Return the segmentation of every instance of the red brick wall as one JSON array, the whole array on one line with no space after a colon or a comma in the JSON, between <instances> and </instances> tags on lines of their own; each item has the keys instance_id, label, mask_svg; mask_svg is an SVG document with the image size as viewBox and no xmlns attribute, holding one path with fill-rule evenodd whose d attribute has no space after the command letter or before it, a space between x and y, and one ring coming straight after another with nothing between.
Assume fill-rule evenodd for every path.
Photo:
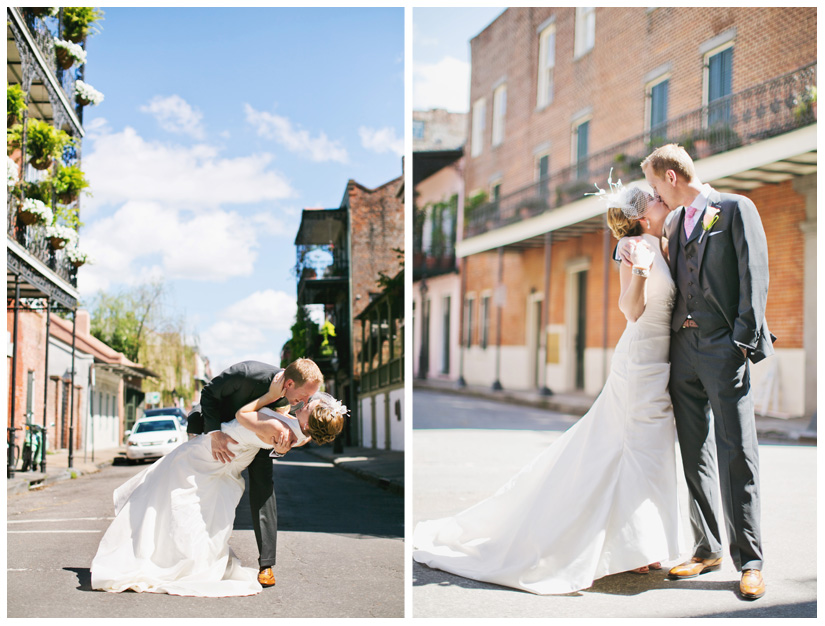
<instances>
[{"instance_id":1,"label":"red brick wall","mask_svg":"<svg viewBox=\"0 0 825 626\"><path fill-rule=\"evenodd\" d=\"M571 164L571 126L575 113L592 106L589 151L593 153L644 132L645 93L643 81L645 74L669 62L671 68L668 116L672 118L702 106L703 58L698 46L729 29L736 28L733 62L733 92L739 91L816 60L816 8L709 7L705 8L660 7L650 12L645 8L596 8L596 47L580 58L574 61L575 8L510 8L471 42L472 66L470 105L482 96L487 99L487 117L482 155L468 158L465 181L468 192L488 188L491 176L502 174L501 193L505 195L535 181L534 148L549 141L551 173ZM538 25L555 15L556 39L555 93L552 105L536 112ZM508 92L504 143L493 149L490 145L493 88L500 79L506 79ZM468 119L468 155L472 150L472 119Z\"/></svg>"},{"instance_id":2,"label":"red brick wall","mask_svg":"<svg viewBox=\"0 0 825 626\"><path fill-rule=\"evenodd\" d=\"M377 283L380 272L393 277L401 270L399 257L393 249L404 249L404 204L397 194L404 178L399 177L372 191L350 180L347 187L349 199L351 227L352 306L354 318L370 303L370 293L378 293L382 290ZM361 340L361 323L354 319L352 334L352 355L358 355L358 347ZM356 364L356 373L361 366Z\"/></svg>"}]
</instances>

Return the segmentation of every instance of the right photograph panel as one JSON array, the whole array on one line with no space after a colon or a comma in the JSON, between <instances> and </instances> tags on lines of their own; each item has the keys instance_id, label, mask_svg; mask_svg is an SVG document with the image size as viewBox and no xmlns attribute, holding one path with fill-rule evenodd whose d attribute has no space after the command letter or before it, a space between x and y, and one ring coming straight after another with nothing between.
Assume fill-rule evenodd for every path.
<instances>
[{"instance_id":1,"label":"right photograph panel","mask_svg":"<svg viewBox=\"0 0 825 626\"><path fill-rule=\"evenodd\" d=\"M758 607L760 616L816 616L816 481L799 480L816 472L817 8L544 7L488 8L415 8L413 12L413 482L413 617L745 617Z\"/></svg>"}]
</instances>

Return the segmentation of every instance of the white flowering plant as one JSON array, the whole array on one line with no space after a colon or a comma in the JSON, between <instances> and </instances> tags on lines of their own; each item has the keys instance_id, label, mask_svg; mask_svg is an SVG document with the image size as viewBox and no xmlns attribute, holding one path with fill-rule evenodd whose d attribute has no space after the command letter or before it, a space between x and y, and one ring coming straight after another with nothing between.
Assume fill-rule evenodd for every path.
<instances>
[{"instance_id":1,"label":"white flowering plant","mask_svg":"<svg viewBox=\"0 0 825 626\"><path fill-rule=\"evenodd\" d=\"M59 239L69 243L74 244L77 240L77 234L75 230L67 226L59 224L54 224L45 228L44 231L46 238L53 239Z\"/></svg>"},{"instance_id":2,"label":"white flowering plant","mask_svg":"<svg viewBox=\"0 0 825 626\"><path fill-rule=\"evenodd\" d=\"M79 266L87 263L91 264L95 261L89 254L83 251L75 245L65 248L66 255L73 265Z\"/></svg>"},{"instance_id":3,"label":"white flowering plant","mask_svg":"<svg viewBox=\"0 0 825 626\"><path fill-rule=\"evenodd\" d=\"M16 163L11 157L7 156L7 187L12 188L16 185L19 179L19 171Z\"/></svg>"},{"instance_id":4,"label":"white flowering plant","mask_svg":"<svg viewBox=\"0 0 825 626\"><path fill-rule=\"evenodd\" d=\"M79 102L94 105L100 104L104 99L104 95L99 91L95 89L80 79L75 82L75 88L74 93L75 97Z\"/></svg>"},{"instance_id":5,"label":"white flowering plant","mask_svg":"<svg viewBox=\"0 0 825 626\"><path fill-rule=\"evenodd\" d=\"M37 217L36 223L51 223L53 219L53 214L51 209L40 200L32 198L26 198L20 210L33 215Z\"/></svg>"},{"instance_id":6,"label":"white flowering plant","mask_svg":"<svg viewBox=\"0 0 825 626\"><path fill-rule=\"evenodd\" d=\"M85 49L78 44L55 37L54 40L54 45L56 49L58 48L62 49L79 64L85 64L87 59L87 53Z\"/></svg>"}]
</instances>

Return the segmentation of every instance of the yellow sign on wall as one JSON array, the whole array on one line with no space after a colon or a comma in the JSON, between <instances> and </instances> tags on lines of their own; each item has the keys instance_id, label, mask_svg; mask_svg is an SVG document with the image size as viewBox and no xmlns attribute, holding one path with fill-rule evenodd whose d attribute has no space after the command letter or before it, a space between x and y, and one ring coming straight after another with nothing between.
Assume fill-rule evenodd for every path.
<instances>
[{"instance_id":1,"label":"yellow sign on wall","mask_svg":"<svg viewBox=\"0 0 825 626\"><path fill-rule=\"evenodd\" d=\"M560 346L561 340L560 333L556 332L547 332L546 349L546 362L549 364L560 364Z\"/></svg>"}]
</instances>

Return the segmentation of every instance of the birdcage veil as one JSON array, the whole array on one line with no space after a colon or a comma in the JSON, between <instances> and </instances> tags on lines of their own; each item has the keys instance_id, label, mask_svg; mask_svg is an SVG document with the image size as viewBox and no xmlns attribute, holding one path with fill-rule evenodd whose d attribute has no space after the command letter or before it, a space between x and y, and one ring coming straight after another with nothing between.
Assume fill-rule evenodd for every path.
<instances>
[{"instance_id":1,"label":"birdcage veil","mask_svg":"<svg viewBox=\"0 0 825 626\"><path fill-rule=\"evenodd\" d=\"M595 182L594 185L598 191L586 194L584 195L594 195L599 197L606 202L608 208L617 208L621 209L625 216L630 219L639 219L646 213L650 196L642 189L638 187L626 187L622 184L620 178L615 184L612 180L612 167L608 179L608 183L609 191L602 189Z\"/></svg>"},{"instance_id":2,"label":"birdcage veil","mask_svg":"<svg viewBox=\"0 0 825 626\"><path fill-rule=\"evenodd\" d=\"M323 406L324 405L330 408L333 413L343 415L341 416L346 416L349 412L346 406L339 400L327 393L319 391L312 395L309 402L319 400Z\"/></svg>"}]
</instances>

